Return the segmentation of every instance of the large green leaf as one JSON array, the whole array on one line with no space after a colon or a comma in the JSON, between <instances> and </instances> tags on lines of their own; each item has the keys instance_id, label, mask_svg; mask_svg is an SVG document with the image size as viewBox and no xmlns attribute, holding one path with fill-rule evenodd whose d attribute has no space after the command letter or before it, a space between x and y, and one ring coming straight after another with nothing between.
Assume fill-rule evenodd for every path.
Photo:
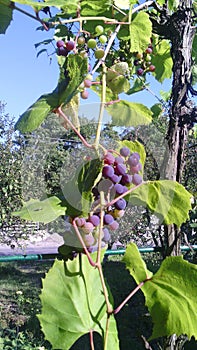
<instances>
[{"instance_id":1,"label":"large green leaf","mask_svg":"<svg viewBox=\"0 0 197 350\"><path fill-rule=\"evenodd\" d=\"M12 16L13 10L9 7L8 6L10 2L11 1L3 1L3 4L1 0L0 1L0 34L5 34L6 31L12 20Z\"/></svg>"},{"instance_id":2,"label":"large green leaf","mask_svg":"<svg viewBox=\"0 0 197 350\"><path fill-rule=\"evenodd\" d=\"M153 213L158 216L162 223L169 225L175 223L178 227L189 218L188 213L191 208L191 195L182 185L175 181L167 180L161 180L159 181L152 181L144 183L140 186L134 190L128 198L129 202L133 205L141 205L146 207Z\"/></svg>"},{"instance_id":3,"label":"large green leaf","mask_svg":"<svg viewBox=\"0 0 197 350\"><path fill-rule=\"evenodd\" d=\"M137 284L144 281L145 282L141 289L145 295L146 303L154 324L152 335L150 339L157 338L163 336L168 336L175 334L178 336L185 333L189 339L193 336L197 339L197 300L196 296L197 292L197 266L186 261L181 256L175 257L169 257L164 260L160 268L155 275L148 271L144 262L141 257L139 252L135 244L131 243L127 248L123 260Z\"/></svg>"},{"instance_id":4,"label":"large green leaf","mask_svg":"<svg viewBox=\"0 0 197 350\"><path fill-rule=\"evenodd\" d=\"M66 214L72 217L76 216L81 215L87 216L89 212L93 197L92 193L92 189L95 185L101 172L102 162L98 159L94 159L84 164L76 170L74 177L68 182L64 186L63 191L63 195L62 200L67 208Z\"/></svg>"},{"instance_id":5,"label":"large green leaf","mask_svg":"<svg viewBox=\"0 0 197 350\"><path fill-rule=\"evenodd\" d=\"M71 101L71 100L78 91L78 88L83 81L85 76L87 73L87 60L78 55L72 55L72 54L67 57L63 66L60 70L60 76L58 84L56 88L53 92L49 94L43 95L31 106L20 117L15 126L15 128L19 130L24 133L33 131L42 123L49 113L59 106L63 103L65 105ZM67 70L67 76L65 79L63 71Z\"/></svg>"},{"instance_id":6,"label":"large green leaf","mask_svg":"<svg viewBox=\"0 0 197 350\"><path fill-rule=\"evenodd\" d=\"M112 105L107 107L107 111L112 117L112 123L118 126L136 126L141 125L148 124L151 122L152 118L152 113L150 109L144 105L140 103L136 103L130 102L123 100L121 100L121 101Z\"/></svg>"},{"instance_id":7,"label":"large green leaf","mask_svg":"<svg viewBox=\"0 0 197 350\"><path fill-rule=\"evenodd\" d=\"M43 8L45 5L46 3L48 6L52 6L60 8L61 7L67 5L65 4L69 2L69 0L45 0L45 4L44 4L41 2L34 1L30 0L19 0L15 1L15 3L27 5L34 7L34 6L38 8Z\"/></svg>"},{"instance_id":8,"label":"large green leaf","mask_svg":"<svg viewBox=\"0 0 197 350\"><path fill-rule=\"evenodd\" d=\"M107 318L106 307L98 270L91 267L86 256L82 254L72 261L64 262L56 260L52 268L51 268L43 281L43 287L41 296L42 308L42 314L38 316L41 326L46 338L52 345L54 349L68 350L75 342L81 336L90 332L90 330L97 332L103 337L105 336L105 331ZM119 350L116 322L113 315L110 319L107 350Z\"/></svg>"},{"instance_id":9,"label":"large green leaf","mask_svg":"<svg viewBox=\"0 0 197 350\"><path fill-rule=\"evenodd\" d=\"M108 11L111 6L112 6L113 2L112 0L95 0L91 1L87 0L82 0L81 3L81 15L84 16L96 16L100 14L102 14L106 11Z\"/></svg>"},{"instance_id":10,"label":"large green leaf","mask_svg":"<svg viewBox=\"0 0 197 350\"><path fill-rule=\"evenodd\" d=\"M152 58L152 63L156 68L154 73L157 80L162 83L166 78L171 78L172 74L172 69L173 63L170 50L171 50L170 44L168 40L160 40L155 46L154 50L154 54Z\"/></svg>"},{"instance_id":11,"label":"large green leaf","mask_svg":"<svg viewBox=\"0 0 197 350\"><path fill-rule=\"evenodd\" d=\"M53 221L60 216L65 214L66 207L61 206L61 201L58 197L54 196L53 196L41 201L35 199L31 199L27 202L23 202L23 206L20 211L17 211L13 213L14 216L18 216L23 219L26 220L36 222L41 222L46 224L52 221Z\"/></svg>"},{"instance_id":12,"label":"large green leaf","mask_svg":"<svg viewBox=\"0 0 197 350\"><path fill-rule=\"evenodd\" d=\"M152 35L152 24L147 13L142 11L135 16L130 25L130 51L133 52L141 52L145 51L145 50L150 43L150 39Z\"/></svg>"},{"instance_id":13,"label":"large green leaf","mask_svg":"<svg viewBox=\"0 0 197 350\"><path fill-rule=\"evenodd\" d=\"M140 78L136 78L133 83L133 86L126 92L129 96L130 95L140 91L144 90L146 86L150 85L146 83L141 79Z\"/></svg>"}]
</instances>

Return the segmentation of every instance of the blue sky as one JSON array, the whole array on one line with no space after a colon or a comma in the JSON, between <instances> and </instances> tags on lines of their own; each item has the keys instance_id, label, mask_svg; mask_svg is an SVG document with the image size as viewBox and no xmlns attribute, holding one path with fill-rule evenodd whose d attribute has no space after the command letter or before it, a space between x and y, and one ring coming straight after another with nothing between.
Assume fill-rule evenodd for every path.
<instances>
[{"instance_id":1,"label":"blue sky","mask_svg":"<svg viewBox=\"0 0 197 350\"><path fill-rule=\"evenodd\" d=\"M5 35L0 35L0 100L6 104L6 112L17 119L25 110L43 94L50 92L56 87L58 76L58 67L55 56L52 56L52 61L45 53L36 58L37 51L34 45L43 40L52 38L53 34L52 29L48 32L35 30L39 25L39 23L17 11L14 11L13 21L7 30ZM131 101L140 102L150 106L158 101L148 92L142 92L134 95L127 97ZM162 85L151 79L151 90L158 96L161 89L168 91L170 85L169 81L165 81ZM88 104L98 102L98 98L91 92L89 100L81 102ZM29 11L29 7L21 6L23 8ZM51 45L51 52L54 50Z\"/></svg>"}]
</instances>

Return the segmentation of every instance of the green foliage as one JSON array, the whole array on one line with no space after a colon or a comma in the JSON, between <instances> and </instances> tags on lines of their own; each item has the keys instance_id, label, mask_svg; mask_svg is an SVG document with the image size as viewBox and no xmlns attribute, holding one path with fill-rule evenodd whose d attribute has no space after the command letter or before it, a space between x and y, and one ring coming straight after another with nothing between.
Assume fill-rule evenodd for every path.
<instances>
[{"instance_id":1,"label":"green foliage","mask_svg":"<svg viewBox=\"0 0 197 350\"><path fill-rule=\"evenodd\" d=\"M171 78L172 74L172 68L173 62L171 57L171 53L170 51L171 49L169 41L164 39L157 42L154 47L154 53L155 53L152 59L152 64L156 66L155 74L155 78L160 82L162 83L166 78Z\"/></svg>"},{"instance_id":2,"label":"green foliage","mask_svg":"<svg viewBox=\"0 0 197 350\"><path fill-rule=\"evenodd\" d=\"M146 303L154 323L153 332L150 339L157 338L163 336L169 336L175 333L177 335L186 334L190 340L193 335L197 340L197 317L196 313L197 305L196 295L197 285L197 266L186 261L180 256L166 258L159 269L154 275L149 271L148 271L144 262L141 257L135 244L131 243L127 248L123 261L131 274L134 278L137 284L144 282L144 284L141 288L146 298Z\"/></svg>"},{"instance_id":3,"label":"green foliage","mask_svg":"<svg viewBox=\"0 0 197 350\"><path fill-rule=\"evenodd\" d=\"M67 350L73 345L75 341L83 335L91 331L97 332L104 338L107 318L106 307L98 271L91 267L86 256L82 254L76 259L65 263L61 261L56 261L48 273L43 281L43 287L41 296L42 308L42 314L38 316L43 331L47 340L49 340L53 347ZM110 320L108 339L108 350L119 349L117 332L115 319L111 315Z\"/></svg>"},{"instance_id":4,"label":"green foliage","mask_svg":"<svg viewBox=\"0 0 197 350\"><path fill-rule=\"evenodd\" d=\"M49 94L43 95L31 106L21 116L17 122L15 128L23 133L32 131L39 127L44 120L50 112L59 107L62 103L66 104L69 103L74 96L78 92L78 88L87 73L87 60L77 55L69 55L66 59L64 64L63 69L67 71L67 77L62 77L62 71L60 71L60 77L59 82L56 88L53 92Z\"/></svg>"},{"instance_id":5,"label":"green foliage","mask_svg":"<svg viewBox=\"0 0 197 350\"><path fill-rule=\"evenodd\" d=\"M121 101L112 105L107 107L107 111L112 117L112 123L117 126L136 126L150 123L152 118L152 113L149 108L144 105L140 103L129 102L125 100L121 100Z\"/></svg>"},{"instance_id":6,"label":"green foliage","mask_svg":"<svg viewBox=\"0 0 197 350\"><path fill-rule=\"evenodd\" d=\"M188 219L188 213L191 208L191 195L182 185L175 181L165 180L158 181L150 181L143 184L132 192L128 199L132 205L142 205L146 207L153 213L159 217L162 223L167 225L175 223L179 228L182 223Z\"/></svg>"},{"instance_id":7,"label":"green foliage","mask_svg":"<svg viewBox=\"0 0 197 350\"><path fill-rule=\"evenodd\" d=\"M20 210L13 213L14 216L18 216L23 219L30 221L37 222L41 222L45 224L55 220L58 217L65 214L66 207L62 207L61 205L61 201L58 197L54 196L53 196L41 201L35 199L31 199L27 202L23 202L23 206Z\"/></svg>"},{"instance_id":8,"label":"green foliage","mask_svg":"<svg viewBox=\"0 0 197 350\"><path fill-rule=\"evenodd\" d=\"M133 86L126 92L128 96L129 95L130 95L141 91L145 89L145 84L143 80L139 78L136 78L133 83Z\"/></svg>"},{"instance_id":9,"label":"green foliage","mask_svg":"<svg viewBox=\"0 0 197 350\"><path fill-rule=\"evenodd\" d=\"M3 1L3 3L2 5L2 1L0 1L0 34L5 34L6 31L12 20L12 16L13 10L10 8L5 6L5 5L10 3L10 1Z\"/></svg>"},{"instance_id":10,"label":"green foliage","mask_svg":"<svg viewBox=\"0 0 197 350\"><path fill-rule=\"evenodd\" d=\"M133 52L143 52L147 48L150 43L150 39L152 34L152 24L147 13L142 11L137 14L133 19L131 23L129 28L130 32L130 51Z\"/></svg>"}]
</instances>

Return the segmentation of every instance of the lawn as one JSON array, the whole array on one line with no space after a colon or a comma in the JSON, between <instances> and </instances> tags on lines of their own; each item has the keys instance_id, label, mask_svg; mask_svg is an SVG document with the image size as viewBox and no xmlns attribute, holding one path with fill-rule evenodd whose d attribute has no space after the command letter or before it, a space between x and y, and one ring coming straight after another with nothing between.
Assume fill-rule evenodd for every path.
<instances>
[{"instance_id":1,"label":"lawn","mask_svg":"<svg viewBox=\"0 0 197 350\"><path fill-rule=\"evenodd\" d=\"M41 279L52 265L53 261L31 261L0 263L0 286L1 290L0 299L0 311L1 315L0 328L0 350L28 350L35 349L39 350L52 349L49 343L45 340L40 328L36 314L40 312L41 306L39 296L42 282ZM120 350L145 350L145 340L151 335L152 323L148 311L144 305L144 296L140 290L117 315L116 318L121 341L120 346ZM135 283L120 261L119 257L115 258L111 257L104 265L104 273L113 294L115 306L118 306L120 302L124 299L135 286ZM73 346L71 350L90 350L86 336L85 336ZM146 255L148 266L151 270L156 270L158 266L157 260L158 256ZM182 349L189 350L196 350L197 346L195 342L186 344ZM158 346L163 342L158 340L151 343L152 350L158 350L163 348ZM102 346L98 335L96 338L95 350L101 350Z\"/></svg>"}]
</instances>

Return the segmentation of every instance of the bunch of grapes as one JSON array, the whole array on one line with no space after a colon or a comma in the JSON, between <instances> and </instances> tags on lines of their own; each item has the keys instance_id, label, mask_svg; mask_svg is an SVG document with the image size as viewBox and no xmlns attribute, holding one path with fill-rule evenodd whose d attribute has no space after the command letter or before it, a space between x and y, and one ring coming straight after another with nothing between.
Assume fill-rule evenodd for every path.
<instances>
[{"instance_id":1,"label":"bunch of grapes","mask_svg":"<svg viewBox=\"0 0 197 350\"><path fill-rule=\"evenodd\" d=\"M140 155L136 152L131 153L128 147L122 147L118 156L115 157L109 150L103 157L103 163L102 176L96 187L93 188L94 200L92 207L91 213L88 218L76 218L75 221L83 238L85 244L89 250L91 252L97 249L100 223L101 219L100 202L100 192L104 193L105 204L106 203L103 217L102 241L102 247L110 241L111 237L110 231L114 231L119 228L119 224L118 220L124 215L127 204L127 202L124 198L124 194L133 186L140 185L142 182L142 178L140 174L142 167L140 160Z\"/></svg>"},{"instance_id":2,"label":"bunch of grapes","mask_svg":"<svg viewBox=\"0 0 197 350\"><path fill-rule=\"evenodd\" d=\"M151 62L153 52L153 48L151 44L150 44L145 51L146 52L140 53L136 53L135 55L134 64L136 67L136 71L137 75L141 76L144 75L145 72L153 72L155 71L155 67Z\"/></svg>"}]
</instances>

